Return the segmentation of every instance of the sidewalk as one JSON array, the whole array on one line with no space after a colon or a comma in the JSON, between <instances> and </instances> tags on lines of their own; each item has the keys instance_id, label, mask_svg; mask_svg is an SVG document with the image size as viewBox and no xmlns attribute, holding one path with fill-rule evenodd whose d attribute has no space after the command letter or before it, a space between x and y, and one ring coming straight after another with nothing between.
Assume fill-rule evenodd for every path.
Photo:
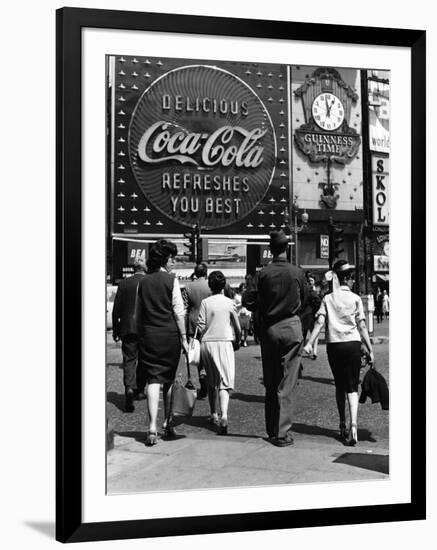
<instances>
[{"instance_id":1,"label":"sidewalk","mask_svg":"<svg viewBox=\"0 0 437 550\"><path fill-rule=\"evenodd\" d=\"M206 430L205 434L198 434L174 440L161 440L155 447L145 447L144 442L144 432L133 432L130 437L114 436L114 449L107 454L107 486L108 494L173 490L201 489L323 482L375 480L387 479L389 462L388 441L362 441L355 447L345 447L342 442L331 437L322 438L295 433L295 445L279 449L260 437L220 436Z\"/></svg>"}]
</instances>

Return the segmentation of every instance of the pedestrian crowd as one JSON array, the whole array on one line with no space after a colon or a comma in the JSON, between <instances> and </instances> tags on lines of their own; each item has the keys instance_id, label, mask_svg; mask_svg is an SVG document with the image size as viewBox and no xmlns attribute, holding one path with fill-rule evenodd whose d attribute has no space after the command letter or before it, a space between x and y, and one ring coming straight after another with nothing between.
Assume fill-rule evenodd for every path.
<instances>
[{"instance_id":1,"label":"pedestrian crowd","mask_svg":"<svg viewBox=\"0 0 437 550\"><path fill-rule=\"evenodd\" d=\"M164 437L171 438L177 436L171 411L171 388L176 376L181 354L188 356L192 339L200 341L200 359L198 363L199 399L207 398L210 410L209 423L215 426L219 436L228 434L230 395L235 386L235 351L247 345L248 334L252 334L261 347L263 382L265 389L265 423L268 441L280 448L293 444L292 428L294 419L295 392L301 369L302 355L317 359L319 333L324 327L328 359L335 383L335 395L339 418L339 434L347 445L357 444L358 387L363 348L370 364L374 362L373 352L366 326L363 305L360 297L353 292L354 270L345 260L338 260L326 275L331 285L330 291L312 275L289 263L287 259L288 237L282 230L271 232L269 245L273 260L234 292L221 271L208 272L207 264L196 265L192 279L182 290L173 271L177 248L170 240L160 239L151 246L146 264L140 259L135 262L134 275L120 282L113 306L113 339L121 342L123 361L126 412L133 412L135 399L147 399L148 423L145 445L152 446L159 442L158 409L161 387L164 401ZM381 314L388 316L389 300L385 291L381 295ZM379 321L379 295L375 299L375 313ZM348 406L350 423L346 425L346 402Z\"/></svg>"}]
</instances>

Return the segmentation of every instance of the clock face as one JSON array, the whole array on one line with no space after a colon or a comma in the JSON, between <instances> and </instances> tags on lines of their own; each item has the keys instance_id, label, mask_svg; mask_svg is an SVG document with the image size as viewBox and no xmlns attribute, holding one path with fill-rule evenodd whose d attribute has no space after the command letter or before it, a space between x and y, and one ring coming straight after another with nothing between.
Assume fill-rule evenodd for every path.
<instances>
[{"instance_id":1,"label":"clock face","mask_svg":"<svg viewBox=\"0 0 437 550\"><path fill-rule=\"evenodd\" d=\"M327 92L319 95L314 99L312 106L312 115L317 125L324 130L332 131L338 129L342 124L344 120L344 107L340 99L332 93Z\"/></svg>"}]
</instances>

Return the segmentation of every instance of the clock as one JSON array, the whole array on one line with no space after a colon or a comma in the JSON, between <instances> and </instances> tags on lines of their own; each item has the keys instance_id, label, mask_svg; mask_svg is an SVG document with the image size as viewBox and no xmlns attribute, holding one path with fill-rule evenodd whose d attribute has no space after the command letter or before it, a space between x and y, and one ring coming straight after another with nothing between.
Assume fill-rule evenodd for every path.
<instances>
[{"instance_id":1,"label":"clock","mask_svg":"<svg viewBox=\"0 0 437 550\"><path fill-rule=\"evenodd\" d=\"M319 94L314 100L312 106L312 115L316 124L324 130L331 131L338 129L344 121L345 113L344 107L342 101L335 95L329 92Z\"/></svg>"}]
</instances>

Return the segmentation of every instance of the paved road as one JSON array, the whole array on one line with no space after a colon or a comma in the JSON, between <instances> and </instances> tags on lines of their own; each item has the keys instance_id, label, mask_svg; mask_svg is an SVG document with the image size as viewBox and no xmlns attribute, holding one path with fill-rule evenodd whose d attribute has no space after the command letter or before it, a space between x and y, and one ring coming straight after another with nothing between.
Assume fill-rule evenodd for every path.
<instances>
[{"instance_id":1,"label":"paved road","mask_svg":"<svg viewBox=\"0 0 437 550\"><path fill-rule=\"evenodd\" d=\"M115 448L108 453L108 491L113 493L171 489L270 484L355 479L378 479L388 475L388 458L389 416L378 404L364 403L359 409L359 445L353 449L344 446L338 438L338 419L335 405L333 380L326 359L325 345L320 345L318 360L305 359L303 375L296 393L295 446L277 450L265 440L264 419L264 389L262 383L260 348L252 342L248 347L238 350L236 358L236 387L231 399L229 414L229 437L219 437L207 423L208 407L206 400L198 401L193 418L180 420L177 428L180 438L174 441L161 440L155 448L144 447L144 436L147 426L146 401L136 402L136 411L130 414L124 412L124 396L123 392L120 345L113 343L108 332L108 350L107 383L108 395L107 414L115 432ZM381 338L381 343L374 346L377 366L388 381L388 341ZM383 336L384 327L379 327L378 332Z\"/></svg>"}]
</instances>

